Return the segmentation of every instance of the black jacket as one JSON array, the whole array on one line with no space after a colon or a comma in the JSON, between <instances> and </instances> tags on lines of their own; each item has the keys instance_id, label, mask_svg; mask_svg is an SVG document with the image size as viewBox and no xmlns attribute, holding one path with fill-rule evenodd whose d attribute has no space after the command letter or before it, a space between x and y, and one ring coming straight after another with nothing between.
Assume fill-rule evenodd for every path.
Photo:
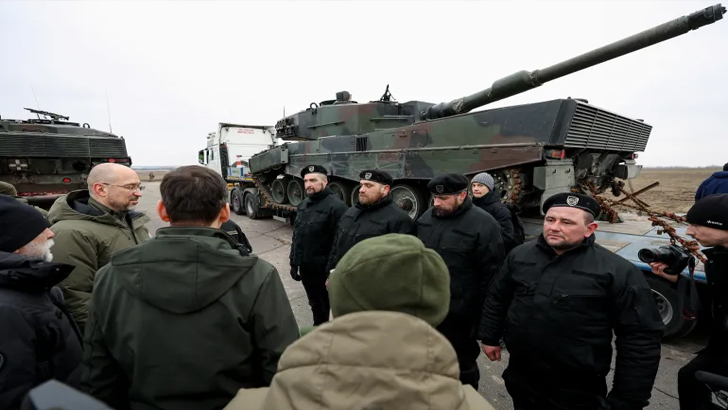
<instances>
[{"instance_id":1,"label":"black jacket","mask_svg":"<svg viewBox=\"0 0 728 410\"><path fill-rule=\"evenodd\" d=\"M495 191L491 191L482 197L478 198L473 198L473 204L491 214L499 224L501 228L501 233L507 254L513 248L519 244L514 241L514 227L512 221L511 211L503 204Z\"/></svg>"},{"instance_id":2,"label":"black jacket","mask_svg":"<svg viewBox=\"0 0 728 410\"><path fill-rule=\"evenodd\" d=\"M339 221L349 207L335 195L327 186L324 190L308 197L297 206L297 212L293 228L293 234L289 258L291 266L312 265L324 268L327 264Z\"/></svg>"},{"instance_id":3,"label":"black jacket","mask_svg":"<svg viewBox=\"0 0 728 410\"><path fill-rule=\"evenodd\" d=\"M617 353L613 388L608 398L614 409L638 409L647 406L660 360L661 340L665 327L644 274L632 263L595 243L595 235L591 236L575 249L557 256L541 235L537 239L516 247L509 255L503 268L491 287L485 305L485 317L479 336L485 345L497 346L503 329L506 344L511 355L509 368L520 362L521 375L538 379L537 385L551 400L569 400L567 391L607 388L604 379L610 370L613 330L616 337Z\"/></svg>"},{"instance_id":4,"label":"black jacket","mask_svg":"<svg viewBox=\"0 0 728 410\"><path fill-rule=\"evenodd\" d=\"M366 239L392 233L411 234L415 223L388 195L375 203L367 206L358 203L346 210L339 223L326 270L327 274L333 269L346 252L357 243Z\"/></svg>"},{"instance_id":5,"label":"black jacket","mask_svg":"<svg viewBox=\"0 0 728 410\"><path fill-rule=\"evenodd\" d=\"M504 247L497 221L489 214L478 207L474 207L471 199L467 197L462 206L452 214L447 216L433 216L433 208L428 209L417 221L414 234L423 242L426 247L436 250L443 259L449 270L451 294L449 314L449 319L459 323L467 323L471 325L471 330L473 334L481 319L483 305L489 284L498 272L505 259Z\"/></svg>"},{"instance_id":6,"label":"black jacket","mask_svg":"<svg viewBox=\"0 0 728 410\"><path fill-rule=\"evenodd\" d=\"M709 287L709 293L711 297L711 314L713 318L711 333L706 350L717 353L723 356L728 356L728 249L721 247L714 247L703 251L707 259L705 266L705 272Z\"/></svg>"},{"instance_id":7,"label":"black jacket","mask_svg":"<svg viewBox=\"0 0 728 410\"><path fill-rule=\"evenodd\" d=\"M70 265L50 263L16 254L0 252L0 409L6 410L19 409L22 400L29 390L50 379L56 379L77 388L80 380L80 366L82 358L82 338L70 315L64 306L62 293L55 285L67 277L74 268Z\"/></svg>"}]
</instances>

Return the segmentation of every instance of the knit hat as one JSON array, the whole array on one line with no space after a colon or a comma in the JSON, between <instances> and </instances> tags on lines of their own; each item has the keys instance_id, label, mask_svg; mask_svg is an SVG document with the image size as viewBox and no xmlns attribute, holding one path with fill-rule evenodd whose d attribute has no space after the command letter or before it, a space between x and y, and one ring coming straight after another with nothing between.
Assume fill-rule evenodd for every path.
<instances>
[{"instance_id":1,"label":"knit hat","mask_svg":"<svg viewBox=\"0 0 728 410\"><path fill-rule=\"evenodd\" d=\"M686 219L688 223L717 229L724 230L728 230L728 194L713 194L702 198L695 203L687 212Z\"/></svg>"},{"instance_id":2,"label":"knit hat","mask_svg":"<svg viewBox=\"0 0 728 410\"><path fill-rule=\"evenodd\" d=\"M17 196L17 191L15 187L13 185L3 181L0 181L0 194L4 195Z\"/></svg>"},{"instance_id":3,"label":"knit hat","mask_svg":"<svg viewBox=\"0 0 728 410\"><path fill-rule=\"evenodd\" d=\"M489 174L485 172L476 175L471 181L472 184L474 182L479 183L485 185L488 189L492 191L494 187L494 178Z\"/></svg>"},{"instance_id":4,"label":"knit hat","mask_svg":"<svg viewBox=\"0 0 728 410\"><path fill-rule=\"evenodd\" d=\"M345 254L329 277L329 296L331 309L334 317L356 312L378 310L399 312L409 314L425 320L434 327L441 323L448 313L450 302L450 278L448 269L442 258L434 250L426 248L420 239L414 236L403 234L386 234L359 242Z\"/></svg>"},{"instance_id":5,"label":"knit hat","mask_svg":"<svg viewBox=\"0 0 728 410\"><path fill-rule=\"evenodd\" d=\"M45 217L32 206L25 204L10 196L4 195L0 195L0 251L12 253L31 242L49 226Z\"/></svg>"}]
</instances>

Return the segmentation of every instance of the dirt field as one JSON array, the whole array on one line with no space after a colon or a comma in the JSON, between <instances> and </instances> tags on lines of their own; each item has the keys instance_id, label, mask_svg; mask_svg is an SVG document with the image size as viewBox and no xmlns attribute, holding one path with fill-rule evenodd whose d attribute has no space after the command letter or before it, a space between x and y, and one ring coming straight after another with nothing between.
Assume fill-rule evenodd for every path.
<instances>
[{"instance_id":1,"label":"dirt field","mask_svg":"<svg viewBox=\"0 0 728 410\"><path fill-rule=\"evenodd\" d=\"M721 168L712 169L672 168L665 169L653 168L642 169L640 176L632 181L632 189L636 191L658 181L659 185L639 195L639 198L649 204L653 211L665 211L679 213L686 212L694 202L695 191L702 181ZM610 199L617 199L609 191L602 195ZM629 183L625 187L630 190ZM628 199L627 203L633 203Z\"/></svg>"},{"instance_id":2,"label":"dirt field","mask_svg":"<svg viewBox=\"0 0 728 410\"><path fill-rule=\"evenodd\" d=\"M150 172L153 172L154 176L154 181L161 181L161 179L170 171L166 170L152 170L154 171L146 170L137 170L137 174L138 174L141 181L144 182L148 182L149 180L149 176Z\"/></svg>"}]
</instances>

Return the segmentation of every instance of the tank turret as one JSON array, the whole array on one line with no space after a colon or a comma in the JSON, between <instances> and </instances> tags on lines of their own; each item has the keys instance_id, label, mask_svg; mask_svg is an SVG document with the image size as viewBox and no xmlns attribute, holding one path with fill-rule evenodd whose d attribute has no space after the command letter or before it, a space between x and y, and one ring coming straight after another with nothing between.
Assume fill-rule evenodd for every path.
<instances>
[{"instance_id":1,"label":"tank turret","mask_svg":"<svg viewBox=\"0 0 728 410\"><path fill-rule=\"evenodd\" d=\"M0 181L13 185L20 196L26 198L30 203L47 209L58 195L86 187L86 178L91 168L100 163L113 162L128 166L132 164L131 158L128 154L125 140L120 136L93 128L87 123L70 122L68 116L47 111L24 108L38 117L25 120L5 118L0 120Z\"/></svg>"},{"instance_id":2,"label":"tank turret","mask_svg":"<svg viewBox=\"0 0 728 410\"><path fill-rule=\"evenodd\" d=\"M628 37L540 70L528 71L523 70L502 78L494 82L490 88L475 93L449 102L444 102L428 108L420 114L423 120L440 118L469 112L474 109L527 91L559 78L605 62L687 33L722 19L726 9L720 3L662 24Z\"/></svg>"},{"instance_id":3,"label":"tank turret","mask_svg":"<svg viewBox=\"0 0 728 410\"><path fill-rule=\"evenodd\" d=\"M540 70L517 72L493 83L490 88L459 99L435 105L424 101L397 102L387 90L379 100L357 103L346 91L338 92L335 99L312 104L309 108L284 118L276 125L277 136L286 142L252 156L249 162L256 186L262 192L266 206L296 212L295 206L306 197L300 171L306 166L319 165L328 169L330 189L350 206L358 201L359 172L364 169L378 168L391 174L395 182L390 191L392 198L414 219L429 207L431 197L426 187L430 179L439 174L453 171L471 177L481 172L489 172L496 182L493 188L504 202L512 203L524 210L538 207L553 194L586 188L598 193L639 175L642 166L636 163L637 153L645 150L653 127L641 119L629 118L595 105L585 98L563 98L475 111L478 107L519 94L559 78L676 37L723 19L726 9L718 4L660 25Z\"/></svg>"}]
</instances>

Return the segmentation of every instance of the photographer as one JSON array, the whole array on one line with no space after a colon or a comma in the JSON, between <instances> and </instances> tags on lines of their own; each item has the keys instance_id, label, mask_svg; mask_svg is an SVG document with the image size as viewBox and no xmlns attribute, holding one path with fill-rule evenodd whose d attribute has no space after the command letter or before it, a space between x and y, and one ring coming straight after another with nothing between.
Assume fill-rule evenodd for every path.
<instances>
[{"instance_id":1,"label":"photographer","mask_svg":"<svg viewBox=\"0 0 728 410\"><path fill-rule=\"evenodd\" d=\"M678 388L680 409L698 410L711 408L711 392L706 386L695 379L695 372L701 370L728 377L728 194L706 196L696 202L687 213L686 219L689 224L686 234L692 237L705 247L711 247L702 251L708 259L705 265L705 272L709 286L712 302L713 325L707 347L678 372ZM650 263L654 273L673 282L678 282L679 274L664 273L668 264L656 262Z\"/></svg>"}]
</instances>

